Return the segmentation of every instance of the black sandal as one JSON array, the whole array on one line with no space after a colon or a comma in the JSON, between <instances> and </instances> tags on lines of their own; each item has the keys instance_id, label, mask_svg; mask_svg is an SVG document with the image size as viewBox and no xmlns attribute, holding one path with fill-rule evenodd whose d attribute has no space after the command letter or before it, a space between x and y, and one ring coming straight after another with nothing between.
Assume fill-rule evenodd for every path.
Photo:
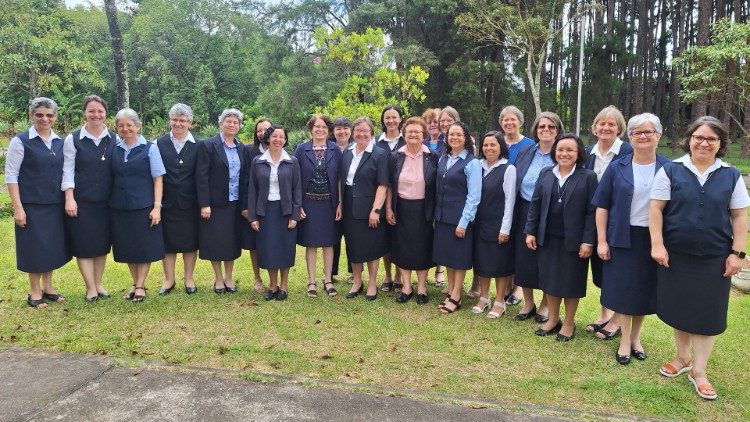
<instances>
[{"instance_id":1,"label":"black sandal","mask_svg":"<svg viewBox=\"0 0 750 422\"><path fill-rule=\"evenodd\" d=\"M599 324L601 323L593 323L587 324L586 329L587 332L594 334L598 332L604 328L611 320L611 319Z\"/></svg>"},{"instance_id":2,"label":"black sandal","mask_svg":"<svg viewBox=\"0 0 750 422\"><path fill-rule=\"evenodd\" d=\"M333 297L337 295L337 292L335 288L333 287L328 288L327 286L330 285L332 286L334 284L331 282L326 282L324 281L323 283L325 292L329 297Z\"/></svg>"},{"instance_id":3,"label":"black sandal","mask_svg":"<svg viewBox=\"0 0 750 422\"><path fill-rule=\"evenodd\" d=\"M45 301L43 297L39 299L32 299L30 294L27 297L27 301L26 301L28 306L34 308L38 308L42 309L47 307L48 305L46 301Z\"/></svg>"},{"instance_id":4,"label":"black sandal","mask_svg":"<svg viewBox=\"0 0 750 422\"><path fill-rule=\"evenodd\" d=\"M136 287L134 290L132 300L134 302L141 302L146 298L145 293L148 289L144 287ZM134 292L138 290L143 290L145 294L141 295L135 294L136 293Z\"/></svg>"},{"instance_id":5,"label":"black sandal","mask_svg":"<svg viewBox=\"0 0 750 422\"><path fill-rule=\"evenodd\" d=\"M123 295L123 299L126 300L132 300L134 296L134 290L136 289L134 289ZM136 286L134 283L131 287L135 288Z\"/></svg>"},{"instance_id":6,"label":"black sandal","mask_svg":"<svg viewBox=\"0 0 750 422\"><path fill-rule=\"evenodd\" d=\"M307 292L307 296L313 298L317 297L317 293L316 286L317 286L315 282L312 282L307 284L308 289ZM309 287L312 286L312 288Z\"/></svg>"},{"instance_id":7,"label":"black sandal","mask_svg":"<svg viewBox=\"0 0 750 422\"><path fill-rule=\"evenodd\" d=\"M65 301L65 297L62 295L58 293L50 293L42 292L42 298L48 301L52 302L57 303Z\"/></svg>"},{"instance_id":8,"label":"black sandal","mask_svg":"<svg viewBox=\"0 0 750 422\"><path fill-rule=\"evenodd\" d=\"M403 288L403 283L395 282L393 284L393 290L398 293L400 293Z\"/></svg>"},{"instance_id":9,"label":"black sandal","mask_svg":"<svg viewBox=\"0 0 750 422\"><path fill-rule=\"evenodd\" d=\"M602 340L611 340L617 337L621 334L621 330L619 327L616 331L611 332L603 328L601 328L598 332L604 336L605 337L599 338L598 336L596 337Z\"/></svg>"},{"instance_id":10,"label":"black sandal","mask_svg":"<svg viewBox=\"0 0 750 422\"><path fill-rule=\"evenodd\" d=\"M445 314L449 314L457 311L461 309L461 300L456 301L450 297L448 297L445 303L440 306L439 309L441 313ZM448 308L447 304L450 303L454 305L454 308Z\"/></svg>"},{"instance_id":11,"label":"black sandal","mask_svg":"<svg viewBox=\"0 0 750 422\"><path fill-rule=\"evenodd\" d=\"M381 289L379 289L383 292L390 292L393 290L394 284L393 282L385 282L381 285Z\"/></svg>"}]
</instances>

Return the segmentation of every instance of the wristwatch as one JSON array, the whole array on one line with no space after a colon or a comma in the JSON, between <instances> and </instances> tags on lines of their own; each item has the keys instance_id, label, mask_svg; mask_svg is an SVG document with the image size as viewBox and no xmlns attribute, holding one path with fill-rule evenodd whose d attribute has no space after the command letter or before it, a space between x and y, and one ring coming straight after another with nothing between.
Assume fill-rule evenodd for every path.
<instances>
[{"instance_id":1,"label":"wristwatch","mask_svg":"<svg viewBox=\"0 0 750 422\"><path fill-rule=\"evenodd\" d=\"M382 213L382 209L380 208L376 208L372 209L372 211L373 212L379 215Z\"/></svg>"},{"instance_id":2,"label":"wristwatch","mask_svg":"<svg viewBox=\"0 0 750 422\"><path fill-rule=\"evenodd\" d=\"M741 259L745 259L746 255L747 254L743 251L739 251L733 250L731 252L732 255L735 255Z\"/></svg>"}]
</instances>

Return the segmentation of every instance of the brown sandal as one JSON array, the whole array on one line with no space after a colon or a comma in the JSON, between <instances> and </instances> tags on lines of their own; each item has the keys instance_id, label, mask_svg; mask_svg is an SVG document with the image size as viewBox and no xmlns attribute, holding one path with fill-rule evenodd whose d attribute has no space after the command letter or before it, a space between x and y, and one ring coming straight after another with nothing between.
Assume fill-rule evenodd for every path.
<instances>
[{"instance_id":1,"label":"brown sandal","mask_svg":"<svg viewBox=\"0 0 750 422\"><path fill-rule=\"evenodd\" d=\"M666 377L670 378L674 378L684 373L692 370L692 360L684 361L681 358L677 357L674 361L666 363L661 366L659 370L660 374ZM683 366L678 367L672 362L677 362Z\"/></svg>"}]
</instances>

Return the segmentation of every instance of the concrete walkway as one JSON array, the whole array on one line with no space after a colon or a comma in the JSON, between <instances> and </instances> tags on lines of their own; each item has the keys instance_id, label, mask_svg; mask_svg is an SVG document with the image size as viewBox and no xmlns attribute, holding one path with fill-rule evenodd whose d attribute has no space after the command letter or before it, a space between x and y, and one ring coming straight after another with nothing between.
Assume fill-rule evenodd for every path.
<instances>
[{"instance_id":1,"label":"concrete walkway","mask_svg":"<svg viewBox=\"0 0 750 422\"><path fill-rule=\"evenodd\" d=\"M0 350L0 421L35 421L40 420L95 421L152 420L207 421L242 420L265 421L305 420L350 421L372 420L386 421L550 421L559 419L541 415L566 415L565 411L529 408L528 412L518 413L502 410L501 404L493 402L471 401L443 396L422 396L423 400L354 392L356 385L345 389L334 383L324 387L304 387L301 380L274 378L269 382L257 382L228 378L225 371L171 366L139 368L116 366L111 358L96 356L85 356L10 347ZM593 417L566 413L574 417Z\"/></svg>"}]
</instances>

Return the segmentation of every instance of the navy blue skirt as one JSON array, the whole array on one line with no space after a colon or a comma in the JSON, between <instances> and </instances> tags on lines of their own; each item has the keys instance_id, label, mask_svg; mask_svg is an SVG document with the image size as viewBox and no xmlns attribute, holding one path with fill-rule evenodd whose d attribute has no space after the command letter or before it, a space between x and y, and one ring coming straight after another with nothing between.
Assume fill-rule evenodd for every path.
<instances>
[{"instance_id":1,"label":"navy blue skirt","mask_svg":"<svg viewBox=\"0 0 750 422\"><path fill-rule=\"evenodd\" d=\"M726 330L728 305L731 282L730 277L723 277L727 255L712 257L697 256L672 252L668 248L669 256L669 268L659 266L657 273L657 315L666 324L676 329L689 333L710 336L721 334Z\"/></svg>"},{"instance_id":2,"label":"navy blue skirt","mask_svg":"<svg viewBox=\"0 0 750 422\"><path fill-rule=\"evenodd\" d=\"M257 234L259 234L252 229L249 224L249 221L243 217L241 219L240 232L241 244L241 248L245 250L257 250Z\"/></svg>"},{"instance_id":3,"label":"navy blue skirt","mask_svg":"<svg viewBox=\"0 0 750 422\"><path fill-rule=\"evenodd\" d=\"M526 246L526 236L524 232L524 228L526 224L530 202L518 196L516 201L514 210L513 235L515 262L515 270L514 281L515 285L526 288L540 289L538 262L538 252L530 249Z\"/></svg>"},{"instance_id":4,"label":"navy blue skirt","mask_svg":"<svg viewBox=\"0 0 750 422\"><path fill-rule=\"evenodd\" d=\"M469 224L466 230L464 238L459 238L455 236L455 230L457 226L436 221L434 231L433 254L433 260L436 264L445 266L449 268L461 270L467 270L472 268L473 260L472 252L474 232L473 224Z\"/></svg>"},{"instance_id":5,"label":"navy blue skirt","mask_svg":"<svg viewBox=\"0 0 750 422\"><path fill-rule=\"evenodd\" d=\"M260 229L257 233L257 244L259 267L265 269L280 269L293 267L295 263L296 247L297 229L288 229L289 215L283 217L282 212L281 201L270 201L268 203L265 216L259 216Z\"/></svg>"},{"instance_id":6,"label":"navy blue skirt","mask_svg":"<svg viewBox=\"0 0 750 422\"><path fill-rule=\"evenodd\" d=\"M110 216L114 261L124 263L150 263L163 259L165 254L162 225L158 224L151 228L149 217L152 207L135 210L121 210L110 208Z\"/></svg>"},{"instance_id":7,"label":"navy blue skirt","mask_svg":"<svg viewBox=\"0 0 750 422\"><path fill-rule=\"evenodd\" d=\"M570 252L565 247L563 237L547 235L543 246L538 247L539 280L541 289L544 293L561 298L584 298L586 294L589 258L583 259L578 257L578 251Z\"/></svg>"},{"instance_id":8,"label":"navy blue skirt","mask_svg":"<svg viewBox=\"0 0 750 422\"><path fill-rule=\"evenodd\" d=\"M335 220L335 213L336 209L332 205L330 200L316 201L303 196L303 209L306 214L306 218L300 221L298 227L298 236L297 243L302 246L307 247L332 247L339 241L339 227Z\"/></svg>"},{"instance_id":9,"label":"navy blue skirt","mask_svg":"<svg viewBox=\"0 0 750 422\"><path fill-rule=\"evenodd\" d=\"M484 240L480 237L479 233L474 233L473 261L474 273L480 277L503 277L513 275L515 270L514 261L514 246L510 238L508 242L501 244L496 240L492 242Z\"/></svg>"},{"instance_id":10,"label":"navy blue skirt","mask_svg":"<svg viewBox=\"0 0 750 422\"><path fill-rule=\"evenodd\" d=\"M198 235L199 229L200 211L198 207L185 209L177 207L162 209L162 220L164 236L165 252L170 254L192 252L198 250Z\"/></svg>"},{"instance_id":11,"label":"navy blue skirt","mask_svg":"<svg viewBox=\"0 0 750 422\"><path fill-rule=\"evenodd\" d=\"M26 215L26 227L15 226L16 251L17 269L27 273L45 273L61 267L67 263L71 258L66 241L64 217L64 204L23 204Z\"/></svg>"},{"instance_id":12,"label":"navy blue skirt","mask_svg":"<svg viewBox=\"0 0 750 422\"><path fill-rule=\"evenodd\" d=\"M431 221L425 220L425 200L410 200L399 198L397 202L396 217L397 223L392 230L393 234L391 241L391 259L396 266L403 269L416 271L427 270L435 266L432 258L434 233Z\"/></svg>"},{"instance_id":13,"label":"navy blue skirt","mask_svg":"<svg viewBox=\"0 0 750 422\"><path fill-rule=\"evenodd\" d=\"M620 248L610 247L610 260L603 262L601 301L602 306L624 315L645 315L654 314L656 310L657 265L650 255L651 249L650 236L648 227L642 227L630 226L630 248Z\"/></svg>"},{"instance_id":14,"label":"navy blue skirt","mask_svg":"<svg viewBox=\"0 0 750 422\"><path fill-rule=\"evenodd\" d=\"M112 243L110 233L110 219L107 201L93 202L89 202L77 201L78 208L77 217L73 217L65 216L66 230L71 254L78 258L92 258L107 255L111 248Z\"/></svg>"},{"instance_id":15,"label":"navy blue skirt","mask_svg":"<svg viewBox=\"0 0 750 422\"><path fill-rule=\"evenodd\" d=\"M344 197L344 209L343 226L347 255L348 259L353 263L364 263L379 259L385 255L389 250L388 244L387 223L381 215L380 223L374 228L369 227L369 219L355 219L352 213L353 205L353 189L346 187Z\"/></svg>"},{"instance_id":16,"label":"navy blue skirt","mask_svg":"<svg viewBox=\"0 0 750 422\"><path fill-rule=\"evenodd\" d=\"M241 253L241 224L249 224L245 218L241 215L239 210L238 201L234 201L224 207L211 207L211 217L207 220L201 218L199 224L199 258L212 261L233 261L240 257Z\"/></svg>"}]
</instances>

